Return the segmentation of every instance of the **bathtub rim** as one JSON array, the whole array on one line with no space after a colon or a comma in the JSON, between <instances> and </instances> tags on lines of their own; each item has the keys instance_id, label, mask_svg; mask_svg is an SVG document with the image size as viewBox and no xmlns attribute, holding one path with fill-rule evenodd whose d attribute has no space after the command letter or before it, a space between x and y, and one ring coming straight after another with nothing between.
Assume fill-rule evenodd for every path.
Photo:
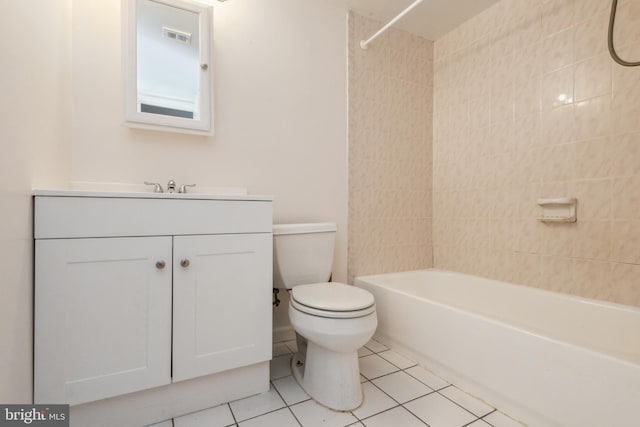
<instances>
[{"instance_id":1,"label":"bathtub rim","mask_svg":"<svg viewBox=\"0 0 640 427\"><path fill-rule=\"evenodd\" d=\"M539 338L547 340L566 347L590 352L619 363L627 364L632 367L640 368L640 353L634 357L626 357L589 346L555 336L551 333L526 327L508 322L499 318L444 302L411 293L403 289L393 287L375 280L383 276L390 278L403 277L420 273L431 272L442 273L471 278L475 280L484 280L504 286L512 286L528 292L532 292L556 298L573 303L577 302L589 305L624 311L640 316L640 307L630 306L613 302L592 299L576 295L557 292L499 280L441 269L431 268L361 276L354 277L354 287L363 282L403 295L409 298L416 298L431 304L449 309L462 314L476 316L483 320Z\"/></svg>"}]
</instances>

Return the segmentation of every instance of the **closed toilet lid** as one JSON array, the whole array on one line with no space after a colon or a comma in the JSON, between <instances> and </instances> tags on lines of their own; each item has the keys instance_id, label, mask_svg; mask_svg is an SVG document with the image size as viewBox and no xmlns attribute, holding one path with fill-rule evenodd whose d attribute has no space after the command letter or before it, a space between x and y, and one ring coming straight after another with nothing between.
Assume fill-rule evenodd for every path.
<instances>
[{"instance_id":1,"label":"closed toilet lid","mask_svg":"<svg viewBox=\"0 0 640 427\"><path fill-rule=\"evenodd\" d=\"M294 286L291 292L291 299L299 304L318 310L337 312L349 312L367 309L373 306L375 302L372 294L363 289L353 286L335 282L329 282Z\"/></svg>"}]
</instances>

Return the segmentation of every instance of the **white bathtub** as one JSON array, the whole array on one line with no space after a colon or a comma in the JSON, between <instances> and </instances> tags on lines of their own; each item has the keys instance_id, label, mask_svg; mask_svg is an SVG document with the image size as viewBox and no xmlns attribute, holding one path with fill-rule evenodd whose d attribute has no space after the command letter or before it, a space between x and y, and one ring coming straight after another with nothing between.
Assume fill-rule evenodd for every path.
<instances>
[{"instance_id":1,"label":"white bathtub","mask_svg":"<svg viewBox=\"0 0 640 427\"><path fill-rule=\"evenodd\" d=\"M373 293L376 300L379 325L376 334L377 339L411 355L437 374L532 427L625 427L640 425L640 309L560 294L457 273L437 270L421 270L408 272L357 277L354 284Z\"/></svg>"}]
</instances>

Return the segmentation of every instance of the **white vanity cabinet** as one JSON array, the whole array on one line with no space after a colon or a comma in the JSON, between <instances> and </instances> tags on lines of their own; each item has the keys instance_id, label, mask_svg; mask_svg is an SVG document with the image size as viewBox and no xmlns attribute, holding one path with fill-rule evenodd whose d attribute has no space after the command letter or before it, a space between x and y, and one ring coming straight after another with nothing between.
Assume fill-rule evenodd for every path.
<instances>
[{"instance_id":1,"label":"white vanity cabinet","mask_svg":"<svg viewBox=\"0 0 640 427\"><path fill-rule=\"evenodd\" d=\"M173 338L173 381L179 381L254 363L258 360L271 359L271 340L272 296L271 267L272 236L263 234L229 235L183 236L174 237ZM268 324L268 331L263 323Z\"/></svg>"},{"instance_id":2,"label":"white vanity cabinet","mask_svg":"<svg viewBox=\"0 0 640 427\"><path fill-rule=\"evenodd\" d=\"M232 197L228 200L178 197L135 197L36 195L34 220L35 262L34 403L67 403L75 405L162 386L266 361L271 358L272 234L272 206L269 198Z\"/></svg>"}]
</instances>

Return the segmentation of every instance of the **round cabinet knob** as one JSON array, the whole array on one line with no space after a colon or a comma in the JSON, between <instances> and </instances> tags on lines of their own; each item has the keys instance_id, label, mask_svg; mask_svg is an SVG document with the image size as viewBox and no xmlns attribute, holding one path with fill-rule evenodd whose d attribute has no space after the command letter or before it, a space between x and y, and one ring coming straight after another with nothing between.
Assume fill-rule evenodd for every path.
<instances>
[{"instance_id":1,"label":"round cabinet knob","mask_svg":"<svg viewBox=\"0 0 640 427\"><path fill-rule=\"evenodd\" d=\"M208 69L208 64L201 64L201 68L204 72L205 71Z\"/></svg>"},{"instance_id":2,"label":"round cabinet knob","mask_svg":"<svg viewBox=\"0 0 640 427\"><path fill-rule=\"evenodd\" d=\"M189 267L190 263L191 262L187 259L184 259L180 261L180 263L181 267L185 268Z\"/></svg>"},{"instance_id":3,"label":"round cabinet knob","mask_svg":"<svg viewBox=\"0 0 640 427\"><path fill-rule=\"evenodd\" d=\"M165 261L159 260L161 261L157 261L155 265L157 269L161 270L165 268L166 264Z\"/></svg>"}]
</instances>

